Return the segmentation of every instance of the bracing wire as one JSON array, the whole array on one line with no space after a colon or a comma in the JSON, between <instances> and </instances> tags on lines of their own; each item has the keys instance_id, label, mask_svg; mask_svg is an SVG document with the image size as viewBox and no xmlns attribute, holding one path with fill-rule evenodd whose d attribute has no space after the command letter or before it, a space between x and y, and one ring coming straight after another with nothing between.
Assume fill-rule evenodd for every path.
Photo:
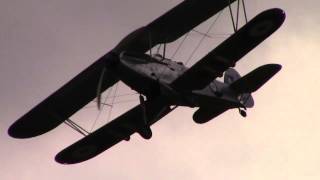
<instances>
[{"instance_id":1,"label":"bracing wire","mask_svg":"<svg viewBox=\"0 0 320 180\"><path fill-rule=\"evenodd\" d=\"M240 0L237 0L237 10L236 23L236 30L238 30L239 18L239 14L240 4Z\"/></svg>"},{"instance_id":2,"label":"bracing wire","mask_svg":"<svg viewBox=\"0 0 320 180\"><path fill-rule=\"evenodd\" d=\"M112 98L111 105L111 106L109 110L107 118L107 122L111 121L110 120L113 107L116 97L117 90L119 85L119 84L118 82L115 86L114 95L113 94L114 98Z\"/></svg>"},{"instance_id":3,"label":"bracing wire","mask_svg":"<svg viewBox=\"0 0 320 180\"><path fill-rule=\"evenodd\" d=\"M234 31L235 33L237 31L234 18L231 4L230 0L229 1L229 6L228 4L229 11L231 18Z\"/></svg>"},{"instance_id":4,"label":"bracing wire","mask_svg":"<svg viewBox=\"0 0 320 180\"><path fill-rule=\"evenodd\" d=\"M209 38L214 38L208 34L203 33L195 29L190 30L194 32L195 32L201 35L205 36Z\"/></svg>"},{"instance_id":5,"label":"bracing wire","mask_svg":"<svg viewBox=\"0 0 320 180\"><path fill-rule=\"evenodd\" d=\"M124 94L120 94L115 96L111 96L107 97L107 99L116 98L120 97L129 96L137 95L139 93L126 93Z\"/></svg>"},{"instance_id":6,"label":"bracing wire","mask_svg":"<svg viewBox=\"0 0 320 180\"><path fill-rule=\"evenodd\" d=\"M105 99L117 98L124 97L129 97L129 96L131 97L139 94L137 93L125 93L127 94L122 94L114 96L110 96ZM125 100L121 101L117 101L113 103L115 104L119 104L123 102L135 101L137 100ZM92 108L96 108L96 105L92 105L84 107L84 109ZM112 105L107 103L101 102L101 104L107 106L112 107Z\"/></svg>"},{"instance_id":7,"label":"bracing wire","mask_svg":"<svg viewBox=\"0 0 320 180\"><path fill-rule=\"evenodd\" d=\"M137 102L137 99L130 99L130 100L116 101L112 104L116 105L115 104L130 103L133 102Z\"/></svg>"},{"instance_id":8,"label":"bracing wire","mask_svg":"<svg viewBox=\"0 0 320 180\"><path fill-rule=\"evenodd\" d=\"M229 5L228 5L230 16L231 16L232 24L235 33L238 30L239 26L240 10L240 6L242 2L243 11L246 23L248 22L247 12L246 11L245 0L237 0L237 7L236 22L234 18L234 17L230 0L227 1L229 1ZM191 30L204 36L202 38L200 41L189 57L186 61L185 64L189 64L188 63L194 55L197 50L201 45L205 38L208 37L215 36L209 34L210 31L216 23L219 17L222 13L224 11L220 11L216 18L209 28L207 32L208 33L202 33L196 30ZM171 57L171 59L173 59L182 46L189 35L190 32L188 32L181 41ZM225 38L225 36L230 36L231 34L219 34L214 37L215 38Z\"/></svg>"},{"instance_id":9,"label":"bracing wire","mask_svg":"<svg viewBox=\"0 0 320 180\"><path fill-rule=\"evenodd\" d=\"M85 136L89 135L91 133L89 132L76 123L71 120L72 119L66 119L68 120L64 121L64 123L76 131Z\"/></svg>"},{"instance_id":10,"label":"bracing wire","mask_svg":"<svg viewBox=\"0 0 320 180\"><path fill-rule=\"evenodd\" d=\"M171 57L169 58L172 59L176 56L177 53L180 49L185 41L188 37L190 33L191 32L187 32L184 36L182 40L179 44L178 46Z\"/></svg>"},{"instance_id":11,"label":"bracing wire","mask_svg":"<svg viewBox=\"0 0 320 180\"><path fill-rule=\"evenodd\" d=\"M247 11L246 13L246 8L244 0L237 0L237 8L236 15L236 19L235 21L234 17L231 4L230 1L231 0L227 0L229 1L229 5L228 6L231 18L234 31L235 33L238 30L239 26L239 20L240 14L239 16L240 10L240 4L242 3L243 12L244 14L246 24L248 22Z\"/></svg>"},{"instance_id":12,"label":"bracing wire","mask_svg":"<svg viewBox=\"0 0 320 180\"><path fill-rule=\"evenodd\" d=\"M205 34L205 36L204 34L194 50L192 52L189 57L186 61L185 64L187 65L194 55L195 53L201 45L206 37L207 37L208 34L214 26L222 13L222 11L219 12L219 13L213 22L212 22L207 31Z\"/></svg>"},{"instance_id":13,"label":"bracing wire","mask_svg":"<svg viewBox=\"0 0 320 180\"><path fill-rule=\"evenodd\" d=\"M107 93L107 94L103 102L104 103L101 103L102 106L97 115L94 121L94 122L91 127L90 132L92 132L96 125L98 121L98 120L100 117L104 107L107 103L106 103L108 99L108 97L111 93L113 89L113 86Z\"/></svg>"},{"instance_id":14,"label":"bracing wire","mask_svg":"<svg viewBox=\"0 0 320 180\"><path fill-rule=\"evenodd\" d=\"M241 0L242 2L243 10L245 18L246 24L248 21L246 9L245 2L244 1L246 0Z\"/></svg>"}]
</instances>

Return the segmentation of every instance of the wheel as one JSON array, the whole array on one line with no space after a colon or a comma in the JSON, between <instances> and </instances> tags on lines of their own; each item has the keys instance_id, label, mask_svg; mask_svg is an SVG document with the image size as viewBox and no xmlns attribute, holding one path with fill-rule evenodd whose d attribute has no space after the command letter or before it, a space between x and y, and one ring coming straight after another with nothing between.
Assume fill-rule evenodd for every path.
<instances>
[{"instance_id":1,"label":"wheel","mask_svg":"<svg viewBox=\"0 0 320 180\"><path fill-rule=\"evenodd\" d=\"M240 114L242 117L246 117L247 115L246 111L242 110L239 110Z\"/></svg>"}]
</instances>

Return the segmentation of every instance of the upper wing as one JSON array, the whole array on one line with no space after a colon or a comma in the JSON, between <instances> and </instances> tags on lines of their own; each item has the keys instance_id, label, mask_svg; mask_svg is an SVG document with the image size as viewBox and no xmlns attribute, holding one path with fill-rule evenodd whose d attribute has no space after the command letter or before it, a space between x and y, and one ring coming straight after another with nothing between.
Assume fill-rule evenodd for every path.
<instances>
[{"instance_id":1,"label":"upper wing","mask_svg":"<svg viewBox=\"0 0 320 180\"><path fill-rule=\"evenodd\" d=\"M197 26L211 17L226 7L230 3L234 2L236 0L185 0L169 11L152 22L146 26L139 29L130 34L119 43L114 50L116 52L122 52L123 50L143 53L147 51L152 47L158 44L165 43L169 43L174 41Z\"/></svg>"},{"instance_id":2,"label":"upper wing","mask_svg":"<svg viewBox=\"0 0 320 180\"><path fill-rule=\"evenodd\" d=\"M222 76L224 71L230 67L234 67L236 62L244 56L279 28L284 21L285 17L284 12L280 9L271 9L266 11L265 11L258 15L235 33L217 47L184 73L184 74L177 78L172 84L174 88L190 90L201 89L203 88L216 78Z\"/></svg>"},{"instance_id":3,"label":"upper wing","mask_svg":"<svg viewBox=\"0 0 320 180\"><path fill-rule=\"evenodd\" d=\"M63 164L70 164L79 163L94 157L99 154L116 144L120 142L121 140L129 138L131 134L139 131L140 125L139 121L143 121L143 112L141 107L142 106L138 105L96 131L77 142L57 154L56 161ZM145 105L146 109L148 124L149 125L154 123L167 114L172 111L166 103L160 97L158 100L152 101L147 101Z\"/></svg>"},{"instance_id":4,"label":"upper wing","mask_svg":"<svg viewBox=\"0 0 320 180\"><path fill-rule=\"evenodd\" d=\"M104 56L86 69L39 104L23 116L12 125L11 126L8 131L9 135L16 138L27 138L36 136L44 133L54 128L60 124L96 97L96 90L98 85L98 81L101 74L102 69L104 66L104 59L108 56ZM117 77L115 77L111 72L107 72L103 75L105 76L104 81L102 85L102 91L103 91L118 81Z\"/></svg>"}]
</instances>

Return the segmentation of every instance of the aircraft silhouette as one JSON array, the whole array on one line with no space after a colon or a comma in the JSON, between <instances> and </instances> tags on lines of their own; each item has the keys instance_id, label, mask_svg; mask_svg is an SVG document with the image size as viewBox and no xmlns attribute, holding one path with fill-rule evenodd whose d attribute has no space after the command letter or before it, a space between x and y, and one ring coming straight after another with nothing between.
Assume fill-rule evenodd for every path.
<instances>
[{"instance_id":1,"label":"aircraft silhouette","mask_svg":"<svg viewBox=\"0 0 320 180\"><path fill-rule=\"evenodd\" d=\"M269 64L261 66L242 77L233 68L238 60L239 60L279 28L285 20L285 14L283 10L276 8L267 10L259 14L188 69L182 62L176 62L165 57L165 47L163 54L148 54L149 50L158 44L165 44L175 41L198 25L219 12L236 0L185 0L172 9L149 24L138 29L126 36L118 45L63 86L15 122L8 130L9 135L15 138L28 138L40 135L53 129L62 123L75 113L97 97L98 109L101 103L101 93L119 81L121 81L140 94L140 104L134 107L107 124L60 152L55 158L58 163L69 164L82 162L97 155L123 140L129 140L131 135L136 132L146 139L150 139L152 135L150 126L172 111L178 106L199 107L192 117L196 123L206 123L229 109L238 108L241 115L246 116L246 108L251 108L254 104L251 94L257 90L281 69L281 64ZM215 79L224 75L224 82ZM79 128L75 123L73 128Z\"/></svg>"}]
</instances>

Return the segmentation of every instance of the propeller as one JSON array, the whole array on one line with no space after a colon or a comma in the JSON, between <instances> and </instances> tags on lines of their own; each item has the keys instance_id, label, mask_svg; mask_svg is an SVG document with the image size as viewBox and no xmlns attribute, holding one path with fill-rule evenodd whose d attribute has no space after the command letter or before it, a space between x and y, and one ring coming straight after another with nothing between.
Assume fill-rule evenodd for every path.
<instances>
[{"instance_id":1,"label":"propeller","mask_svg":"<svg viewBox=\"0 0 320 180\"><path fill-rule=\"evenodd\" d=\"M106 73L106 68L105 66L102 70L101 74L99 78L97 89L97 105L99 111L101 108L101 90L103 82L105 71Z\"/></svg>"}]
</instances>

